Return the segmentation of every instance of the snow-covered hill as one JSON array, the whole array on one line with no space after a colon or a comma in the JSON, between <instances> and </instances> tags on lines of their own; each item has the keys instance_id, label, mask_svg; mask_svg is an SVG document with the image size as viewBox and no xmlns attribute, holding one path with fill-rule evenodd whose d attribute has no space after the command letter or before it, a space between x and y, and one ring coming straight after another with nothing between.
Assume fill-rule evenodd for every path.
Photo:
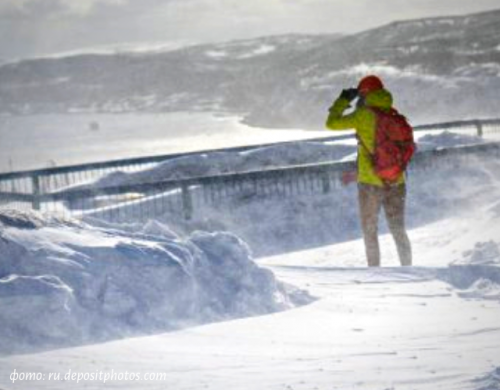
<instances>
[{"instance_id":1,"label":"snow-covered hill","mask_svg":"<svg viewBox=\"0 0 500 390\"><path fill-rule=\"evenodd\" d=\"M198 110L247 112L256 98L265 99L263 88L273 88L277 85L262 85L256 80L263 77L265 69L275 66L278 61L300 52L304 53L326 41L335 39L331 37L301 36L292 35L190 47L164 52L105 54L93 54L30 60L6 65L0 68L0 106L2 112L42 112L93 111L116 112L139 111L194 111ZM281 83L279 76L275 82Z\"/></svg>"},{"instance_id":2,"label":"snow-covered hill","mask_svg":"<svg viewBox=\"0 0 500 390\"><path fill-rule=\"evenodd\" d=\"M351 36L291 35L188 47L164 52L74 55L66 57L39 59L7 64L0 67L0 111L14 113L95 111L114 112L155 111L213 111L243 114L249 123L265 127L291 127L322 128L326 109L341 89L355 84L360 76L373 72L380 74L394 93L397 105L417 123L473 117L498 115L497 91L500 87L500 11L472 15L398 22Z\"/></svg>"}]
</instances>

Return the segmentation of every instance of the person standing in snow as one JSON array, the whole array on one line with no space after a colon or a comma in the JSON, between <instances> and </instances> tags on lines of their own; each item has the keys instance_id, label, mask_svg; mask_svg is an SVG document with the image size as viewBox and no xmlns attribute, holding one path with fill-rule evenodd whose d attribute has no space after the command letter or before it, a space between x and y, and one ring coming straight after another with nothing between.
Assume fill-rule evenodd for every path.
<instances>
[{"instance_id":1,"label":"person standing in snow","mask_svg":"<svg viewBox=\"0 0 500 390\"><path fill-rule=\"evenodd\" d=\"M362 78L357 88L344 89L330 108L326 123L326 127L331 130L339 130L354 129L359 142L357 163L358 167L357 175L359 208L368 266L373 267L380 266L380 252L378 236L378 215L383 207L390 231L395 241L401 265L408 266L412 265L412 254L410 241L405 226L405 209L406 191L405 176L403 172L392 184L387 185L375 172L371 155L374 151L377 122L376 109L387 113L392 110L393 99L391 93L385 89L381 79L373 75ZM345 111L350 108L352 102L357 98L356 110L346 116Z\"/></svg>"}]
</instances>

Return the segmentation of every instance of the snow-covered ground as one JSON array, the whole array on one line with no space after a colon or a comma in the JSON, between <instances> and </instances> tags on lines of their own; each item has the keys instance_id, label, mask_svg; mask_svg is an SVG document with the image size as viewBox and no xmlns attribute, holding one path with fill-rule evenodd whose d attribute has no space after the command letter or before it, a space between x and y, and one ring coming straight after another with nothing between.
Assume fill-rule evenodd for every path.
<instances>
[{"instance_id":1,"label":"snow-covered ground","mask_svg":"<svg viewBox=\"0 0 500 390\"><path fill-rule=\"evenodd\" d=\"M258 263L269 268L281 280L308 291L318 299L309 305L272 314L195 327L163 334L27 355L10 356L0 359L0 388L5 389L93 389L112 388L135 389L356 389L460 389L493 390L499 387L500 277L499 202L493 200L474 212L441 221L410 231L417 266L410 268L398 268L390 237L382 236L384 268L370 270L364 267L363 244L358 240L323 248L263 259ZM14 373L42 373L46 380L11 382ZM95 380L71 380L67 373L97 375ZM138 375L134 380L124 380L125 373ZM61 380L48 379L51 373L59 373ZM159 380L147 380L150 374L162 375Z\"/></svg>"},{"instance_id":2,"label":"snow-covered ground","mask_svg":"<svg viewBox=\"0 0 500 390\"><path fill-rule=\"evenodd\" d=\"M4 356L0 358L0 389L236 389L370 389L440 389L497 390L500 386L500 189L498 162L471 158L464 164L454 164L411 174L408 212L415 267L399 267L391 237L382 234L382 269L365 268L364 250L354 215L333 211L338 199L327 201L328 194L313 200L261 199L227 225L230 232L196 232L189 235L174 233L178 220L123 226L92 226L85 223L17 213L0 213L0 347ZM298 228L312 236L340 233L343 229L352 236L337 244L255 259L249 246L232 233L259 232L262 241L300 237L292 232ZM468 142L448 135L423 138L422 143L430 147ZM355 189L351 186L341 196L355 202ZM236 232L237 222L248 225ZM35 379L25 380L29 372Z\"/></svg>"}]
</instances>

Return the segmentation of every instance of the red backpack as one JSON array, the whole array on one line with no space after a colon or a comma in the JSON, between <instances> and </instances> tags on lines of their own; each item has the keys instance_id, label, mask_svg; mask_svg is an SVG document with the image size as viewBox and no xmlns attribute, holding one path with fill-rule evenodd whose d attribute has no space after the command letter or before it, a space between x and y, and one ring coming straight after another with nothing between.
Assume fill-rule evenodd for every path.
<instances>
[{"instance_id":1,"label":"red backpack","mask_svg":"<svg viewBox=\"0 0 500 390\"><path fill-rule=\"evenodd\" d=\"M369 108L376 116L376 124L375 145L374 152L371 153L364 143L360 141L371 157L375 173L384 183L389 184L395 183L406 169L416 150L416 146L413 136L413 129L404 116L400 114L394 108L387 112L376 108L371 107Z\"/></svg>"}]
</instances>

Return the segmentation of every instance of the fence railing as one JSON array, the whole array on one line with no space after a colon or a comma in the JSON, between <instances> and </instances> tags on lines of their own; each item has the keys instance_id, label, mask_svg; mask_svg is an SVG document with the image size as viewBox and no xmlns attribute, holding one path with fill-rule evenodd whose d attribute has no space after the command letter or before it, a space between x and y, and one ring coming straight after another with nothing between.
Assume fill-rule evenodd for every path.
<instances>
[{"instance_id":1,"label":"fence railing","mask_svg":"<svg viewBox=\"0 0 500 390\"><path fill-rule=\"evenodd\" d=\"M197 153L138 158L91 164L0 174L0 208L32 209L73 216L90 215L114 221L142 220L166 213L178 214L189 220L197 210L201 210L204 206L225 203L230 204L236 199L242 200L258 197L281 196L315 193L329 193L340 187L342 172L354 169L354 162L327 162L263 170L170 180L157 180L153 182L110 185L101 186L91 184L97 179L116 171L134 172L150 168L168 159L198 154ZM489 142L483 144L420 152L413 161L411 169L427 169L433 166L450 163L475 155L499 155L500 142ZM443 123L416 127L415 131L438 131L442 130L465 131L483 137L500 132L500 119L494 120L478 120ZM217 150L238 152L276 144L266 144ZM323 142L349 137L331 137L309 140ZM71 186L89 182L89 186Z\"/></svg>"}]
</instances>

